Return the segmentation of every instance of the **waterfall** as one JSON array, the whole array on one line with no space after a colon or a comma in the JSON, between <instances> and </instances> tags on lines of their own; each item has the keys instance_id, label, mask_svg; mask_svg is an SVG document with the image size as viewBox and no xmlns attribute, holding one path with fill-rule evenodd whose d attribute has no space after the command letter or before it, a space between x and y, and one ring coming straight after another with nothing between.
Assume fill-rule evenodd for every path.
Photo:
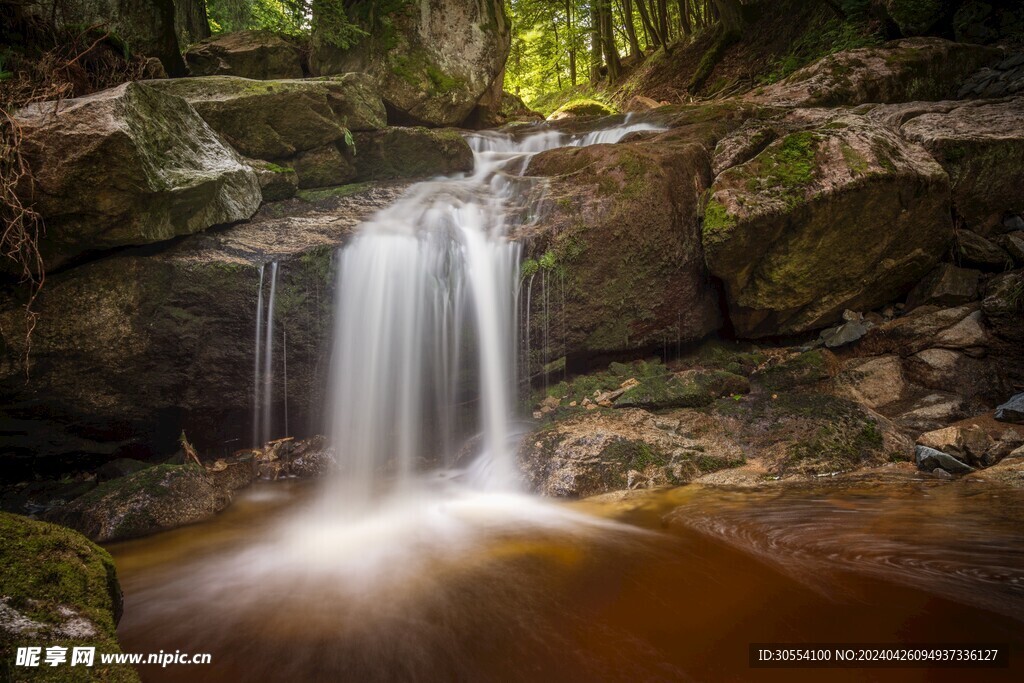
<instances>
[{"instance_id":1,"label":"waterfall","mask_svg":"<svg viewBox=\"0 0 1024 683\"><path fill-rule=\"evenodd\" d=\"M252 416L252 433L251 444L254 449L262 445L260 441L260 391L261 387L260 374L262 355L261 343L262 337L263 293L263 285L265 266L261 263L260 268L257 300L254 350L254 358Z\"/></svg>"},{"instance_id":2,"label":"waterfall","mask_svg":"<svg viewBox=\"0 0 1024 683\"><path fill-rule=\"evenodd\" d=\"M257 449L272 439L274 367L273 363L274 313L279 264L275 261L270 264L270 278L269 293L264 310L264 290L265 266L261 265L257 303L255 338L252 433L252 446Z\"/></svg>"},{"instance_id":3,"label":"waterfall","mask_svg":"<svg viewBox=\"0 0 1024 683\"><path fill-rule=\"evenodd\" d=\"M345 500L350 503L367 502L388 485L404 487L426 463L452 463L456 439L469 435L459 428L467 405L475 407L479 455L470 474L477 488L513 490L516 486L512 422L515 403L520 246L507 237L518 216L534 213L522 210L532 182L522 176L531 155L553 148L615 142L632 132L659 129L649 123L628 123L582 136L547 129L520 137L490 131L466 135L476 162L472 173L422 182L411 187L401 199L362 225L357 236L340 252L328 431L338 455Z\"/></svg>"}]
</instances>

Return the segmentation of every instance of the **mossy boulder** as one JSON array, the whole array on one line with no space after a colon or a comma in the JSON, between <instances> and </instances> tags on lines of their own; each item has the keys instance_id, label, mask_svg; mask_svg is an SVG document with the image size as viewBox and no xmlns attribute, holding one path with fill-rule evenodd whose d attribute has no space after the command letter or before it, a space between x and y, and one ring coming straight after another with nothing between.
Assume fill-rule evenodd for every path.
<instances>
[{"instance_id":1,"label":"mossy boulder","mask_svg":"<svg viewBox=\"0 0 1024 683\"><path fill-rule=\"evenodd\" d=\"M799 70L778 83L754 90L744 99L763 104L797 107L812 107L904 102L953 98L965 79L980 68L999 61L1002 53L996 48L952 42L938 38L909 38L879 45L835 53Z\"/></svg>"},{"instance_id":2,"label":"mossy boulder","mask_svg":"<svg viewBox=\"0 0 1024 683\"><path fill-rule=\"evenodd\" d=\"M355 165L351 154L333 144L330 144L301 152L287 162L294 168L297 179L298 187L303 190L344 185L355 180L357 174Z\"/></svg>"},{"instance_id":3,"label":"mossy boulder","mask_svg":"<svg viewBox=\"0 0 1024 683\"><path fill-rule=\"evenodd\" d=\"M86 252L158 242L204 230L210 226L247 219L257 210L261 197L256 175L184 100L142 83L130 83L94 94L57 103L43 102L20 109L15 117L23 135L22 151L34 173L17 190L24 204L33 204L45 221L46 231L40 247L48 271Z\"/></svg>"},{"instance_id":4,"label":"mossy boulder","mask_svg":"<svg viewBox=\"0 0 1024 683\"><path fill-rule=\"evenodd\" d=\"M709 405L722 396L734 396L748 393L751 389L746 377L721 370L690 370L663 376L644 378L639 385L628 390L613 403L616 408L641 408L649 410L659 410L688 407L698 407Z\"/></svg>"},{"instance_id":5,"label":"mossy boulder","mask_svg":"<svg viewBox=\"0 0 1024 683\"><path fill-rule=\"evenodd\" d=\"M300 187L309 188L344 184L354 178L353 157L356 152L352 131L378 130L386 125L385 110L370 81L360 73L327 78L261 81L229 76L178 79L151 82L153 86L182 97L192 105L204 120L237 150L248 157L273 162L296 170Z\"/></svg>"},{"instance_id":6,"label":"mossy boulder","mask_svg":"<svg viewBox=\"0 0 1024 683\"><path fill-rule=\"evenodd\" d=\"M553 150L533 158L526 174L548 178L543 188L547 197L538 222L526 226L519 235L526 245L522 285L529 303L531 371L563 355L573 362L599 354L660 348L698 339L720 327L717 294L707 275L698 230L698 193L711 182L710 153L702 136L708 128L691 126L667 133L666 139Z\"/></svg>"},{"instance_id":7,"label":"mossy boulder","mask_svg":"<svg viewBox=\"0 0 1024 683\"><path fill-rule=\"evenodd\" d=\"M954 208L968 226L984 232L1000 224L1005 214L1024 213L1024 165L1020 161L1024 156L1024 96L997 102L968 102L949 110L926 113L910 118L899 129L903 136L924 146L949 174L952 185Z\"/></svg>"},{"instance_id":8,"label":"mossy boulder","mask_svg":"<svg viewBox=\"0 0 1024 683\"><path fill-rule=\"evenodd\" d=\"M294 168L256 159L248 159L247 162L256 172L260 187L262 198L264 202L280 201L294 197L298 190L298 178Z\"/></svg>"},{"instance_id":9,"label":"mossy boulder","mask_svg":"<svg viewBox=\"0 0 1024 683\"><path fill-rule=\"evenodd\" d=\"M166 464L147 468L126 476L104 482L94 489L62 506L46 512L46 520L76 529L95 542L107 542L138 537L204 520L225 508L231 501L231 491L217 486L202 467L195 465L170 465Z\"/></svg>"},{"instance_id":10,"label":"mossy boulder","mask_svg":"<svg viewBox=\"0 0 1024 683\"><path fill-rule=\"evenodd\" d=\"M617 113L615 109L605 103L591 99L580 99L571 101L563 105L554 111L547 119L555 121L568 118L587 117L597 117L613 115Z\"/></svg>"},{"instance_id":11,"label":"mossy boulder","mask_svg":"<svg viewBox=\"0 0 1024 683\"><path fill-rule=\"evenodd\" d=\"M883 125L852 115L842 115L810 130L792 132L771 144L751 160L720 173L706 196L702 227L703 245L710 272L723 281L732 322L739 336L750 337L798 333L823 328L839 320L844 310L871 310L903 294L937 263L953 238L948 175L922 147L905 141Z\"/></svg>"},{"instance_id":12,"label":"mossy boulder","mask_svg":"<svg viewBox=\"0 0 1024 683\"><path fill-rule=\"evenodd\" d=\"M389 110L391 123L402 125L457 126L463 123L502 74L510 46L510 25L501 0L432 0L424 5L409 3L376 19L365 38L347 49L336 48L316 34L309 65L315 74L326 75L349 72L364 72L370 75Z\"/></svg>"},{"instance_id":13,"label":"mossy boulder","mask_svg":"<svg viewBox=\"0 0 1024 683\"><path fill-rule=\"evenodd\" d=\"M759 456L763 469L775 476L798 476L830 474L879 465L896 460L910 460L914 445L885 418L850 400L832 395L810 391L788 391L775 394L756 392L740 401L720 399L710 408L712 416L745 448Z\"/></svg>"},{"instance_id":14,"label":"mossy boulder","mask_svg":"<svg viewBox=\"0 0 1024 683\"><path fill-rule=\"evenodd\" d=\"M354 158L356 180L360 181L427 177L471 171L473 167L473 154L466 140L456 130L432 130L421 127L390 127L381 131L357 133L355 137L356 154Z\"/></svg>"},{"instance_id":15,"label":"mossy boulder","mask_svg":"<svg viewBox=\"0 0 1024 683\"><path fill-rule=\"evenodd\" d=\"M292 38L269 31L250 30L222 34L202 40L190 46L184 53L184 58L192 76L227 75L259 80L300 78L304 76L301 47Z\"/></svg>"},{"instance_id":16,"label":"mossy boulder","mask_svg":"<svg viewBox=\"0 0 1024 683\"><path fill-rule=\"evenodd\" d=\"M104 665L98 654L121 653L117 639L116 626L122 612L122 595L113 560L108 553L75 531L57 525L0 512L0 631L0 676L6 680L71 682L100 680L121 683L136 683L140 677L130 665ZM38 647L67 646L69 658L72 647L95 647L97 652L94 667L68 666L27 668L14 666L16 647Z\"/></svg>"},{"instance_id":17,"label":"mossy boulder","mask_svg":"<svg viewBox=\"0 0 1024 683\"><path fill-rule=\"evenodd\" d=\"M589 412L556 422L523 438L518 455L520 467L528 485L535 491L547 496L579 498L622 489L678 486L706 473L743 464L744 452L726 437L710 417L693 411L683 411L657 416L642 410L622 410Z\"/></svg>"}]
</instances>

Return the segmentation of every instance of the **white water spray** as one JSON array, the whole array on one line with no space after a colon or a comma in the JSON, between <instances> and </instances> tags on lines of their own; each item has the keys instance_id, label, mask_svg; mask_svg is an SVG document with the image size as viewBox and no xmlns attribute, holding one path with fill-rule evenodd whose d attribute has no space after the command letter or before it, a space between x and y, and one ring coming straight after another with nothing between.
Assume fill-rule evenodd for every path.
<instances>
[{"instance_id":1,"label":"white water spray","mask_svg":"<svg viewBox=\"0 0 1024 683\"><path fill-rule=\"evenodd\" d=\"M403 488L424 465L451 463L456 440L475 431L465 429L467 422L479 429L479 457L470 473L474 487L511 490L516 486L511 427L515 388L520 247L507 238L515 219L533 212L522 210L532 184L522 176L531 155L557 147L616 142L629 133L657 129L656 125L627 122L614 128L575 136L551 129L516 138L500 133L474 133L467 138L474 153L475 170L469 174L415 184L399 201L363 225L360 234L341 251L332 382L333 400L329 426L341 467L346 503L366 503L388 484ZM466 412L475 407L476 421Z\"/></svg>"}]
</instances>

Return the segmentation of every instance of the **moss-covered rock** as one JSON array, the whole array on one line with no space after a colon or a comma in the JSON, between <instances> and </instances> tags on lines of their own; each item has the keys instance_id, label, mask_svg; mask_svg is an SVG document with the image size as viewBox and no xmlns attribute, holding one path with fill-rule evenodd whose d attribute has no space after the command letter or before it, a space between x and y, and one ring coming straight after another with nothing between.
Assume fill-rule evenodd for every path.
<instances>
[{"instance_id":1,"label":"moss-covered rock","mask_svg":"<svg viewBox=\"0 0 1024 683\"><path fill-rule=\"evenodd\" d=\"M712 413L743 447L758 455L765 470L775 476L828 474L877 465L894 460L907 460L912 457L913 445L887 420L850 400L823 393L797 391L774 394L755 393L740 401L721 399L711 407Z\"/></svg>"},{"instance_id":2,"label":"moss-covered rock","mask_svg":"<svg viewBox=\"0 0 1024 683\"><path fill-rule=\"evenodd\" d=\"M683 484L704 473L737 466L744 462L743 452L725 436L710 417L693 411L681 411L657 417L643 410L623 410L588 412L555 423L525 437L519 451L519 463L525 479L532 489L545 495L559 497L582 497L629 488L648 488Z\"/></svg>"},{"instance_id":3,"label":"moss-covered rock","mask_svg":"<svg viewBox=\"0 0 1024 683\"><path fill-rule=\"evenodd\" d=\"M1024 212L1024 166L1019 162L1024 156L1024 96L1006 101L996 102L969 102L949 110L922 114L909 119L900 128L901 135L927 148L948 173L952 184L954 207L968 226L986 230L1000 223L1004 215Z\"/></svg>"},{"instance_id":4,"label":"moss-covered rock","mask_svg":"<svg viewBox=\"0 0 1024 683\"><path fill-rule=\"evenodd\" d=\"M137 537L201 521L212 516L227 506L231 500L230 490L215 485L202 467L194 465L160 465L144 469L129 475L108 481L61 507L50 510L46 515L46 520L74 528L96 542L107 542Z\"/></svg>"},{"instance_id":5,"label":"moss-covered rock","mask_svg":"<svg viewBox=\"0 0 1024 683\"><path fill-rule=\"evenodd\" d=\"M771 390L789 390L802 386L813 385L829 379L832 374L835 364L835 360L830 352L819 349L813 349L783 359L779 362L770 364L754 373L750 379Z\"/></svg>"},{"instance_id":6,"label":"moss-covered rock","mask_svg":"<svg viewBox=\"0 0 1024 683\"><path fill-rule=\"evenodd\" d=\"M707 371L691 370L664 376L646 378L638 385L628 390L614 402L615 408L643 408L649 410L660 410L687 407L699 407L711 404L716 399L723 396L732 396L746 394L750 389L749 382L744 376L721 370Z\"/></svg>"},{"instance_id":7,"label":"moss-covered rock","mask_svg":"<svg viewBox=\"0 0 1024 683\"><path fill-rule=\"evenodd\" d=\"M456 130L431 130L420 127L390 127L381 131L355 134L355 170L358 181L426 177L469 171L473 169L473 154L467 142Z\"/></svg>"},{"instance_id":8,"label":"moss-covered rock","mask_svg":"<svg viewBox=\"0 0 1024 683\"><path fill-rule=\"evenodd\" d=\"M109 554L76 532L56 525L0 512L0 622L0 674L5 680L77 682L97 680L130 683L138 681L138 675L130 665L105 665L100 662L99 653L117 653L121 651L116 636L116 624L121 615L122 597L113 561ZM15 648L59 646L70 647L96 647L94 667L61 665L57 667L14 668Z\"/></svg>"},{"instance_id":9,"label":"moss-covered rock","mask_svg":"<svg viewBox=\"0 0 1024 683\"><path fill-rule=\"evenodd\" d=\"M141 83L130 83L94 94L56 103L42 102L19 110L16 120L23 134L22 151L33 172L17 190L24 203L33 203L45 221L46 231L40 246L48 271L85 252L157 242L204 230L211 226L249 218L259 206L260 193L256 175L182 99Z\"/></svg>"},{"instance_id":10,"label":"moss-covered rock","mask_svg":"<svg viewBox=\"0 0 1024 683\"><path fill-rule=\"evenodd\" d=\"M1002 53L997 49L976 45L956 43L937 38L910 38L891 42L879 46L854 49L829 55L775 84L754 90L746 99L763 104L809 107L904 102L919 100L939 100L954 97L963 81L979 68L999 61Z\"/></svg>"},{"instance_id":11,"label":"moss-covered rock","mask_svg":"<svg viewBox=\"0 0 1024 683\"><path fill-rule=\"evenodd\" d=\"M329 144L317 148L304 151L298 154L288 162L295 170L298 187L304 190L344 185L356 180L357 171L350 154L345 153L334 144Z\"/></svg>"},{"instance_id":12,"label":"moss-covered rock","mask_svg":"<svg viewBox=\"0 0 1024 683\"><path fill-rule=\"evenodd\" d=\"M254 31L233 32L208 38L190 46L183 55L192 76L228 75L260 80L303 78L301 47L291 38L269 31Z\"/></svg>"},{"instance_id":13,"label":"moss-covered rock","mask_svg":"<svg viewBox=\"0 0 1024 683\"><path fill-rule=\"evenodd\" d=\"M261 195L264 202L280 201L294 197L298 190L298 179L294 168L260 160L250 159L246 161L255 170L260 185Z\"/></svg>"},{"instance_id":14,"label":"moss-covered rock","mask_svg":"<svg viewBox=\"0 0 1024 683\"><path fill-rule=\"evenodd\" d=\"M547 119L554 121L570 118L585 117L594 117L609 116L617 113L615 109L607 104L593 99L577 99L566 103L554 111Z\"/></svg>"},{"instance_id":15,"label":"moss-covered rock","mask_svg":"<svg viewBox=\"0 0 1024 683\"><path fill-rule=\"evenodd\" d=\"M373 78L395 125L455 126L463 123L502 73L510 45L510 26L502 1L432 0L424 5L409 3L376 17L355 17L367 20L368 37L346 49L337 48L315 34L310 62L313 72L322 75L350 72L366 72Z\"/></svg>"},{"instance_id":16,"label":"moss-covered rock","mask_svg":"<svg viewBox=\"0 0 1024 683\"><path fill-rule=\"evenodd\" d=\"M767 146L756 158L719 174L706 198L702 235L709 270L724 282L732 322L739 336L750 337L796 333L822 328L838 320L845 309L870 310L897 298L934 266L952 239L948 176L922 147L905 142L884 126L857 116L843 115L810 130L792 132Z\"/></svg>"},{"instance_id":17,"label":"moss-covered rock","mask_svg":"<svg viewBox=\"0 0 1024 683\"><path fill-rule=\"evenodd\" d=\"M577 148L565 148L542 153L533 159L526 173L546 177L546 201L539 220L521 231L527 249L522 284L529 300L531 371L564 354L572 362L597 354L663 348L702 337L720 326L717 295L705 271L697 221L698 193L711 182L709 145L733 123L724 118L714 123L694 122L651 140Z\"/></svg>"}]
</instances>

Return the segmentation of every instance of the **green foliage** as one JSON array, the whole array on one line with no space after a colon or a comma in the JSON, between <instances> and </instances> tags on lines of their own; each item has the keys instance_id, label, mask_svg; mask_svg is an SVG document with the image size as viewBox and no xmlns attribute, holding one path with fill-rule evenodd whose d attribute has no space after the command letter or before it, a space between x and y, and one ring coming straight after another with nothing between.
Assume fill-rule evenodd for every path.
<instances>
[{"instance_id":1,"label":"green foliage","mask_svg":"<svg viewBox=\"0 0 1024 683\"><path fill-rule=\"evenodd\" d=\"M728 235L737 222L736 218L728 213L727 208L720 202L712 198L709 199L705 210L703 222L702 233L705 240L724 237Z\"/></svg>"},{"instance_id":2,"label":"green foliage","mask_svg":"<svg viewBox=\"0 0 1024 683\"><path fill-rule=\"evenodd\" d=\"M866 8L858 9L854 7L868 4L862 0L851 0L846 3L855 8L847 11L847 21L833 19L820 29L803 34L793 44L788 53L778 58L772 66L758 80L763 84L773 83L785 78L805 66L833 53L880 44L883 40L881 35L873 31L864 23Z\"/></svg>"},{"instance_id":3,"label":"green foliage","mask_svg":"<svg viewBox=\"0 0 1024 683\"><path fill-rule=\"evenodd\" d=\"M382 4L393 4L394 0L369 0L365 2L346 2L342 0L206 0L207 10L211 31L215 34L247 30L265 30L292 36L305 36L314 33L318 41L346 49L361 41L368 33L358 21L358 17L366 13L366 6L375 7Z\"/></svg>"}]
</instances>

